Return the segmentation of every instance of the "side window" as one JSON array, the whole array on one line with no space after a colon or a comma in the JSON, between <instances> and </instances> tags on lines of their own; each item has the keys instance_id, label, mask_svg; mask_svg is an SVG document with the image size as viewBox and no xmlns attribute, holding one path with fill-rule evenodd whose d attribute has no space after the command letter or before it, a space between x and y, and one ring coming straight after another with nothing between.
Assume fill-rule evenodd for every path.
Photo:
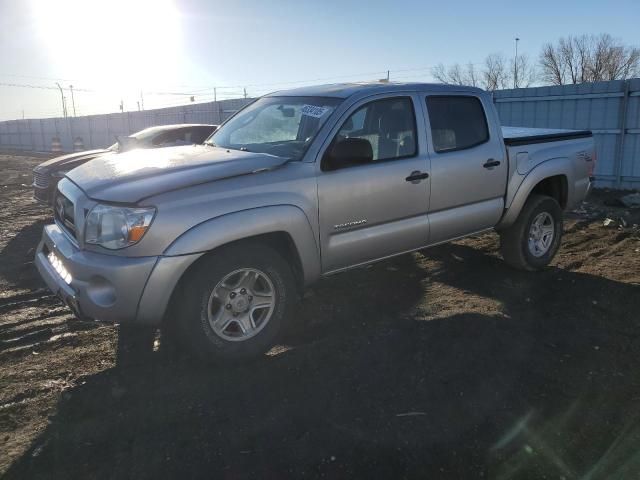
<instances>
[{"instance_id":1,"label":"side window","mask_svg":"<svg viewBox=\"0 0 640 480\"><path fill-rule=\"evenodd\" d=\"M163 133L159 135L152 140L152 145L158 147L167 146L171 146L181 141L184 145L184 132L181 128L177 130L172 130Z\"/></svg>"},{"instance_id":2,"label":"side window","mask_svg":"<svg viewBox=\"0 0 640 480\"><path fill-rule=\"evenodd\" d=\"M353 113L349 118L342 127L340 133L344 135L350 134L350 136L356 135L364 129L364 124L366 117L367 112L368 108L362 108Z\"/></svg>"},{"instance_id":3,"label":"side window","mask_svg":"<svg viewBox=\"0 0 640 480\"><path fill-rule=\"evenodd\" d=\"M434 150L439 153L470 148L486 142L490 139L484 110L480 101L477 97L465 96L429 96L426 100L431 129Z\"/></svg>"},{"instance_id":4,"label":"side window","mask_svg":"<svg viewBox=\"0 0 640 480\"><path fill-rule=\"evenodd\" d=\"M210 135L213 131L213 127L194 127L194 129L190 131L190 142L197 144L202 144Z\"/></svg>"},{"instance_id":5,"label":"side window","mask_svg":"<svg viewBox=\"0 0 640 480\"><path fill-rule=\"evenodd\" d=\"M407 97L398 97L371 102L357 109L344 123L336 136L328 153L328 161L323 162L323 169L330 170L371 162L398 159L413 156L417 153L415 113L411 99Z\"/></svg>"}]
</instances>

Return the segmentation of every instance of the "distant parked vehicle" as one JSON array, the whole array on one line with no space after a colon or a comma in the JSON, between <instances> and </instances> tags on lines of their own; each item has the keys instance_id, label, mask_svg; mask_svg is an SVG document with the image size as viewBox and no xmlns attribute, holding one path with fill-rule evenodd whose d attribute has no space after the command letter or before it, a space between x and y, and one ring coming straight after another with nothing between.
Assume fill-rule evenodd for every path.
<instances>
[{"instance_id":1,"label":"distant parked vehicle","mask_svg":"<svg viewBox=\"0 0 640 480\"><path fill-rule=\"evenodd\" d=\"M33 183L35 200L52 205L58 181L70 170L99 156L116 154L135 149L157 148L184 145L201 144L217 129L217 125L201 124L176 124L150 127L128 136L117 138L117 142L108 148L104 149L96 149L68 154L54 158L40 164L33 170L34 178Z\"/></svg>"}]
</instances>

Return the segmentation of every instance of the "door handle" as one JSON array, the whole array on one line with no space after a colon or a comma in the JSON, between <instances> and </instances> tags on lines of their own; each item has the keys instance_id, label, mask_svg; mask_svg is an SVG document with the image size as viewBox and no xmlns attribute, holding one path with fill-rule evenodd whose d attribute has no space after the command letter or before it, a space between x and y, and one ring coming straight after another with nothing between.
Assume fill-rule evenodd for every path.
<instances>
[{"instance_id":1,"label":"door handle","mask_svg":"<svg viewBox=\"0 0 640 480\"><path fill-rule=\"evenodd\" d=\"M413 171L409 176L404 179L408 182L417 183L421 180L425 179L429 177L429 174L425 172L417 171Z\"/></svg>"},{"instance_id":2,"label":"door handle","mask_svg":"<svg viewBox=\"0 0 640 480\"><path fill-rule=\"evenodd\" d=\"M502 162L492 159L488 159L483 165L484 168L490 168L498 166Z\"/></svg>"}]
</instances>

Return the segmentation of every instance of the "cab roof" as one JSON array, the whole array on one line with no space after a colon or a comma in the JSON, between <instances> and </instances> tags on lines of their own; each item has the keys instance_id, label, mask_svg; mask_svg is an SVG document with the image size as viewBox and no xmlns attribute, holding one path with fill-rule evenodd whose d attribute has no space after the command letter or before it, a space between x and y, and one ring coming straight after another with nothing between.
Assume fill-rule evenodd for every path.
<instances>
[{"instance_id":1,"label":"cab roof","mask_svg":"<svg viewBox=\"0 0 640 480\"><path fill-rule=\"evenodd\" d=\"M311 96L326 97L347 98L357 94L363 95L367 94L388 93L406 91L453 92L466 92L478 94L484 93L484 90L474 87L428 83L407 83L385 82L365 82L361 83L341 83L302 87L292 89L277 91L269 94L266 96Z\"/></svg>"}]
</instances>

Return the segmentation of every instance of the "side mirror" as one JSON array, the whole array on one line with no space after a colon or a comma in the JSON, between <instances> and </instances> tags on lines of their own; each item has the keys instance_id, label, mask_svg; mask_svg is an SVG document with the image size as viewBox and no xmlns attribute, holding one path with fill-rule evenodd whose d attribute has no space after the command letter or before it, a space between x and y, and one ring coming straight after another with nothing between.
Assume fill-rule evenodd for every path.
<instances>
[{"instance_id":1,"label":"side mirror","mask_svg":"<svg viewBox=\"0 0 640 480\"><path fill-rule=\"evenodd\" d=\"M327 151L323 160L323 170L335 170L341 168L352 166L367 164L373 162L373 152L371 144L368 140L360 138L345 138L337 141Z\"/></svg>"}]
</instances>

